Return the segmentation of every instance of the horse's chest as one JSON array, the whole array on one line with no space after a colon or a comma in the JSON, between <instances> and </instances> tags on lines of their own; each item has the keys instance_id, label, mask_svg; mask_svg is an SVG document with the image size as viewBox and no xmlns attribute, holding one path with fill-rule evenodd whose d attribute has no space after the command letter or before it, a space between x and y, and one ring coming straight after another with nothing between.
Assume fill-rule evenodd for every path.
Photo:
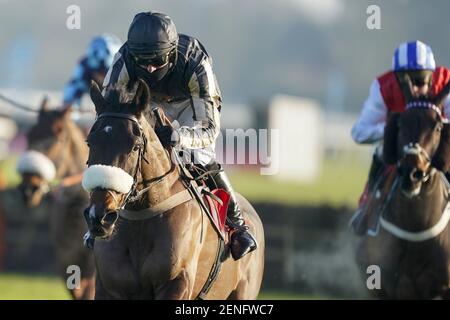
<instances>
[{"instance_id":1,"label":"horse's chest","mask_svg":"<svg viewBox=\"0 0 450 320\"><path fill-rule=\"evenodd\" d=\"M99 273L104 285L109 292L114 292L119 296L126 296L126 298L151 298L153 288L162 282L170 279L174 264L171 253L170 244L164 238L152 236L151 228L129 228L125 224L121 224L120 230L113 239L106 241L101 240L96 242L95 247L97 264Z\"/></svg>"}]
</instances>

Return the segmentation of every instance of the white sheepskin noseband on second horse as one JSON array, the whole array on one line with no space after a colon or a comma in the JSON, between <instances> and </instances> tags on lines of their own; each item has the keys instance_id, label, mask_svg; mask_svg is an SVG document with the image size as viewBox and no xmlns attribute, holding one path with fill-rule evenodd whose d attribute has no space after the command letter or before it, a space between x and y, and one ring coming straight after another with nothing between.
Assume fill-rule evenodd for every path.
<instances>
[{"instance_id":1,"label":"white sheepskin noseband on second horse","mask_svg":"<svg viewBox=\"0 0 450 320\"><path fill-rule=\"evenodd\" d=\"M118 167L103 165L93 165L84 171L82 182L82 186L86 191L90 192L96 188L106 189L115 191L121 193L125 194L129 192L133 184L133 177L126 172L122 169Z\"/></svg>"},{"instance_id":2,"label":"white sheepskin noseband on second horse","mask_svg":"<svg viewBox=\"0 0 450 320\"><path fill-rule=\"evenodd\" d=\"M21 174L26 173L37 174L45 180L49 182L55 178L56 173L56 169L52 161L48 157L41 153L33 150L25 152L19 159L16 167L17 171Z\"/></svg>"}]
</instances>

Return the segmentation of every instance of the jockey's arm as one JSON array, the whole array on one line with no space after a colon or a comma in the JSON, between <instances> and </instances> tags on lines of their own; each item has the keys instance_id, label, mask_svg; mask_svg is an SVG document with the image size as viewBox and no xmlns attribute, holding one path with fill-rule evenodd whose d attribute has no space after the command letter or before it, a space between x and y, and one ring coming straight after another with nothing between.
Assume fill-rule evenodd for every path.
<instances>
[{"instance_id":1,"label":"jockey's arm","mask_svg":"<svg viewBox=\"0 0 450 320\"><path fill-rule=\"evenodd\" d=\"M82 97L89 89L89 85L86 80L86 71L84 65L80 62L75 68L71 78L64 88L63 95L63 105L68 106L79 105Z\"/></svg>"},{"instance_id":2,"label":"jockey's arm","mask_svg":"<svg viewBox=\"0 0 450 320\"><path fill-rule=\"evenodd\" d=\"M353 139L356 143L365 144L374 143L383 139L385 125L387 114L387 108L382 97L378 81L375 79L371 84L369 96L364 103L360 117L353 127L351 133Z\"/></svg>"},{"instance_id":3,"label":"jockey's arm","mask_svg":"<svg viewBox=\"0 0 450 320\"><path fill-rule=\"evenodd\" d=\"M221 99L215 76L212 70L211 64L209 59L203 59L201 63L196 68L190 79L188 86L192 97L191 101L192 107L194 111L195 123L194 127L186 126L182 126L177 129L180 138L179 142L181 146L190 149L195 149L204 148L215 142L220 132L220 115Z\"/></svg>"}]
</instances>

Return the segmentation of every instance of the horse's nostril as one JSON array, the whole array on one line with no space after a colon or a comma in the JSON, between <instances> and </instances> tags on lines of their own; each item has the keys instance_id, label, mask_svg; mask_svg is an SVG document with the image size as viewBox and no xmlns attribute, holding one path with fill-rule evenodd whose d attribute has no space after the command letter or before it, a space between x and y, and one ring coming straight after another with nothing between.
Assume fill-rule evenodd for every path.
<instances>
[{"instance_id":1,"label":"horse's nostril","mask_svg":"<svg viewBox=\"0 0 450 320\"><path fill-rule=\"evenodd\" d=\"M104 225L114 225L118 218L118 212L116 211L108 211L103 217L101 220L101 224Z\"/></svg>"},{"instance_id":2,"label":"horse's nostril","mask_svg":"<svg viewBox=\"0 0 450 320\"><path fill-rule=\"evenodd\" d=\"M83 214L86 219L90 217L89 216L90 207L86 208L83 212Z\"/></svg>"},{"instance_id":3,"label":"horse's nostril","mask_svg":"<svg viewBox=\"0 0 450 320\"><path fill-rule=\"evenodd\" d=\"M424 172L421 170L415 170L411 172L411 180L418 181L422 180L424 177Z\"/></svg>"}]
</instances>

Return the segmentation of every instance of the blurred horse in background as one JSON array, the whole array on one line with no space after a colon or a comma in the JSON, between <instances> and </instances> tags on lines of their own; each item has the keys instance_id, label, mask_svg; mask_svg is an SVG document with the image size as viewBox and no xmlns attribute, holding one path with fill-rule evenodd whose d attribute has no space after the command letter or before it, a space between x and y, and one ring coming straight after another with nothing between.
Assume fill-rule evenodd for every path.
<instances>
[{"instance_id":1,"label":"blurred horse in background","mask_svg":"<svg viewBox=\"0 0 450 320\"><path fill-rule=\"evenodd\" d=\"M28 141L28 150L19 159L17 167L22 179L18 187L28 208L39 206L45 194L49 194L52 199L52 209L50 213L50 230L55 245L58 267L58 271L65 281L71 274L67 274L67 266L76 265L81 269L81 276L79 288L69 290L74 299L93 299L95 292L95 268L92 252L83 246L83 235L86 230L86 226L82 215L83 209L88 203L89 197L81 187L81 180L88 154L88 150L85 144L85 137L80 128L71 120L71 109L48 110L47 99L44 98L38 116L37 123L33 125L27 135ZM59 181L56 187L49 184L55 179Z\"/></svg>"},{"instance_id":2,"label":"blurred horse in background","mask_svg":"<svg viewBox=\"0 0 450 320\"><path fill-rule=\"evenodd\" d=\"M386 164L395 166L397 170L390 170L386 181L392 182L387 189L387 196L375 196L373 201L384 202L377 205L378 223L378 233L372 236L366 235L361 238L357 252L357 259L365 280L369 277L367 271L369 266L374 265L379 266L380 286L379 290L371 290L377 297L392 299L415 299L450 298L450 230L448 224L450 217L450 209L448 205L449 185L445 175L450 167L450 126L444 115L443 104L449 89L448 85L435 97L419 100L413 97L411 90L404 91L407 104L404 113L391 113L384 132L383 158ZM404 88L412 88L410 79L406 76Z\"/></svg>"}]
</instances>

